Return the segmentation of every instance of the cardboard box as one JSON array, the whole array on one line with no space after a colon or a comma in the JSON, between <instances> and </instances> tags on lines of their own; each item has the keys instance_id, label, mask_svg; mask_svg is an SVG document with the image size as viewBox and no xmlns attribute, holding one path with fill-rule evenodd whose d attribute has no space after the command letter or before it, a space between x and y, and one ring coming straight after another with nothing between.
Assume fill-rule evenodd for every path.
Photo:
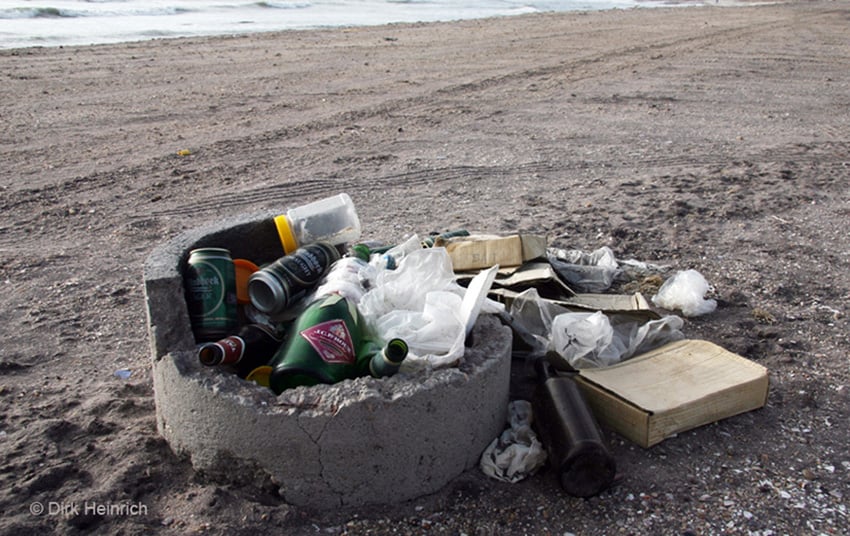
<instances>
[{"instance_id":1,"label":"cardboard box","mask_svg":"<svg viewBox=\"0 0 850 536\"><path fill-rule=\"evenodd\" d=\"M487 268L497 265L501 267L519 266L527 261L546 256L546 240L544 236L515 234L510 236L476 235L460 237L454 237L447 240L437 240L434 245L445 247L452 261L454 271L460 271Z\"/></svg>"},{"instance_id":2,"label":"cardboard box","mask_svg":"<svg viewBox=\"0 0 850 536\"><path fill-rule=\"evenodd\" d=\"M641 312L646 314L646 320L659 319L660 315L650 309L649 304L642 294L605 294L585 293L577 294L563 282L548 262L528 262L518 267L502 268L498 271L489 295L509 307L515 298L528 289L535 288L542 301L575 311L603 311L607 313L626 312ZM478 272L462 272L456 273L459 283L471 279Z\"/></svg>"},{"instance_id":3,"label":"cardboard box","mask_svg":"<svg viewBox=\"0 0 850 536\"><path fill-rule=\"evenodd\" d=\"M707 341L687 339L671 343L611 367L580 370L576 378L598 421L646 449L673 435L738 414L762 407L766 404L768 392L768 373L765 367Z\"/></svg>"}]
</instances>

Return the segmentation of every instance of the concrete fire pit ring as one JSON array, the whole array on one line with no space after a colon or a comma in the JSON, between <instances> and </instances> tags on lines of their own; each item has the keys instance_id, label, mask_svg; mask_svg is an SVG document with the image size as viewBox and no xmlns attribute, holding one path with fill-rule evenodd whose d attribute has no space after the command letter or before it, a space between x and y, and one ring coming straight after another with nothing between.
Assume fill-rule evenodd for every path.
<instances>
[{"instance_id":1,"label":"concrete fire pit ring","mask_svg":"<svg viewBox=\"0 0 850 536\"><path fill-rule=\"evenodd\" d=\"M255 258L257 251L279 252L279 244L262 242L259 224L270 214L260 214L190 231L157 248L145 262L144 279L158 430L176 454L188 456L195 470L219 479L262 485L273 483L288 503L308 507L349 506L400 502L435 492L478 463L481 452L504 428L509 397L511 332L490 314L479 317L461 366L381 379L359 378L328 386L300 387L276 396L272 391L217 369L202 366L198 361L183 292L182 274L189 250L201 247L226 247L234 258Z\"/></svg>"}]
</instances>

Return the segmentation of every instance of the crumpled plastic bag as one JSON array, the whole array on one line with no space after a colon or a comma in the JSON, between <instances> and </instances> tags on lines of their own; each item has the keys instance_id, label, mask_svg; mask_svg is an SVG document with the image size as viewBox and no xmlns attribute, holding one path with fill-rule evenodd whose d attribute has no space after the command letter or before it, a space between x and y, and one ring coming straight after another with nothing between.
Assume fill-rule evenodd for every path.
<instances>
[{"instance_id":1,"label":"crumpled plastic bag","mask_svg":"<svg viewBox=\"0 0 850 536\"><path fill-rule=\"evenodd\" d=\"M585 368L589 366L608 366L619 361L620 354L612 344L614 331L607 317L604 313L598 311L594 313L565 313L557 316L553 319L550 343L552 349L562 357L574 368Z\"/></svg>"},{"instance_id":2,"label":"crumpled plastic bag","mask_svg":"<svg viewBox=\"0 0 850 536\"><path fill-rule=\"evenodd\" d=\"M456 283L450 257L444 248L421 248L407 254L400 260L397 269L381 269L372 283L373 287L362 297L359 305L360 313L367 318L376 318L395 310L422 311L427 293L433 291L445 291L463 295L463 288Z\"/></svg>"},{"instance_id":3,"label":"crumpled plastic bag","mask_svg":"<svg viewBox=\"0 0 850 536\"><path fill-rule=\"evenodd\" d=\"M357 305L370 286L376 270L365 261L356 257L343 257L335 262L314 291L304 302L309 303L319 298L332 294L339 294Z\"/></svg>"},{"instance_id":4,"label":"crumpled plastic bag","mask_svg":"<svg viewBox=\"0 0 850 536\"><path fill-rule=\"evenodd\" d=\"M684 335L681 331L683 320L673 314L657 320L642 322L629 318L624 320L614 314L613 320L600 311L594 313L566 313L555 317L552 324L551 347L569 366L575 369L595 368L609 366L624 361L633 356L671 342L683 339Z\"/></svg>"},{"instance_id":5,"label":"crumpled plastic bag","mask_svg":"<svg viewBox=\"0 0 850 536\"><path fill-rule=\"evenodd\" d=\"M644 353L668 343L684 339L682 329L684 322L679 316L670 315L641 324L633 321L630 325L614 326L620 340L629 341L619 360L624 360L636 355ZM625 334L628 329L628 335Z\"/></svg>"},{"instance_id":6,"label":"crumpled plastic bag","mask_svg":"<svg viewBox=\"0 0 850 536\"><path fill-rule=\"evenodd\" d=\"M457 284L450 257L444 247L421 248L405 253L394 270L381 269L375 278L372 288L361 297L358 308L370 331L383 341L401 337L407 344L410 352L402 365L402 372L418 368L452 366L463 356L466 334L480 312L495 313L505 307L485 298L497 270L491 269L475 277L468 287L478 289L479 293L472 293Z\"/></svg>"},{"instance_id":7,"label":"crumpled plastic bag","mask_svg":"<svg viewBox=\"0 0 850 536\"><path fill-rule=\"evenodd\" d=\"M613 251L606 245L590 253L577 250L568 250L553 248L547 249L547 257L549 262L561 278L565 280L571 287L580 292L601 293L610 288L614 280L621 272Z\"/></svg>"},{"instance_id":8,"label":"crumpled plastic bag","mask_svg":"<svg viewBox=\"0 0 850 536\"><path fill-rule=\"evenodd\" d=\"M566 308L557 304L541 299L536 288L530 288L515 296L510 306L510 315L515 323L519 324L535 341L532 348L533 353L540 354L544 353L548 350L550 343L552 320L558 315L569 311Z\"/></svg>"},{"instance_id":9,"label":"crumpled plastic bag","mask_svg":"<svg viewBox=\"0 0 850 536\"><path fill-rule=\"evenodd\" d=\"M422 249L422 242L417 234L413 234L402 242L392 247L382 254L373 254L369 261L370 266L378 270L388 269L391 270L395 269L400 261L408 254Z\"/></svg>"},{"instance_id":10,"label":"crumpled plastic bag","mask_svg":"<svg viewBox=\"0 0 850 536\"><path fill-rule=\"evenodd\" d=\"M506 482L515 483L533 475L545 462L548 455L531 427L533 418L531 402L523 400L516 400L509 404L508 428L487 447L480 458L479 467L488 476Z\"/></svg>"},{"instance_id":11,"label":"crumpled plastic bag","mask_svg":"<svg viewBox=\"0 0 850 536\"><path fill-rule=\"evenodd\" d=\"M680 310L684 316L689 317L711 313L717 308L717 302L713 299L705 299L705 294L713 290L702 274L694 269L677 272L663 283L652 300L655 305L670 310Z\"/></svg>"},{"instance_id":12,"label":"crumpled plastic bag","mask_svg":"<svg viewBox=\"0 0 850 536\"><path fill-rule=\"evenodd\" d=\"M537 352L553 350L563 362L554 364L560 368L591 368L611 365L671 342L683 339L685 335L681 332L684 322L679 316L669 315L657 320L643 321L637 317L625 314L606 315L602 312L582 313L570 312L565 307L543 300L534 288L525 291L514 298L510 312L512 318L532 335L538 343Z\"/></svg>"},{"instance_id":13,"label":"crumpled plastic bag","mask_svg":"<svg viewBox=\"0 0 850 536\"><path fill-rule=\"evenodd\" d=\"M448 352L454 345L461 327L461 320L459 315L462 299L459 295L448 291L432 291L427 293L421 311L396 309L385 314L374 320L374 329L385 340L401 338L408 344L409 352L421 356Z\"/></svg>"}]
</instances>

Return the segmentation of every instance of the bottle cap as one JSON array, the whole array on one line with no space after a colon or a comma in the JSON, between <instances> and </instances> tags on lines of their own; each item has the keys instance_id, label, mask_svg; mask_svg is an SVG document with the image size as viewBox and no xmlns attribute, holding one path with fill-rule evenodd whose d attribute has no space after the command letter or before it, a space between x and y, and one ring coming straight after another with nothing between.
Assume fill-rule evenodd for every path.
<instances>
[{"instance_id":1,"label":"bottle cap","mask_svg":"<svg viewBox=\"0 0 850 536\"><path fill-rule=\"evenodd\" d=\"M289 254L295 251L298 246L295 236L285 215L279 215L274 218L274 222L285 253Z\"/></svg>"},{"instance_id":2,"label":"bottle cap","mask_svg":"<svg viewBox=\"0 0 850 536\"><path fill-rule=\"evenodd\" d=\"M260 366L251 371L245 378L247 381L251 381L261 386L266 387L270 387L270 377L272 370L273 370L271 366Z\"/></svg>"},{"instance_id":3,"label":"bottle cap","mask_svg":"<svg viewBox=\"0 0 850 536\"><path fill-rule=\"evenodd\" d=\"M236 284L237 302L241 304L248 304L251 302L248 292L248 279L253 273L259 270L258 266L250 260L244 259L234 259L233 262L235 270Z\"/></svg>"}]
</instances>

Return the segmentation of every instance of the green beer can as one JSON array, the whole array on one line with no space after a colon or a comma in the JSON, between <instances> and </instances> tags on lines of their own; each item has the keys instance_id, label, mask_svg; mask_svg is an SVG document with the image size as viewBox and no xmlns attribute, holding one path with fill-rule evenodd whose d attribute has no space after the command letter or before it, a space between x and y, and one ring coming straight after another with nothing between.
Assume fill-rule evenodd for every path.
<instances>
[{"instance_id":1,"label":"green beer can","mask_svg":"<svg viewBox=\"0 0 850 536\"><path fill-rule=\"evenodd\" d=\"M237 308L235 268L229 250L222 248L200 248L191 251L184 276L186 299L189 315L196 341L215 341L234 333L237 328Z\"/></svg>"}]
</instances>

